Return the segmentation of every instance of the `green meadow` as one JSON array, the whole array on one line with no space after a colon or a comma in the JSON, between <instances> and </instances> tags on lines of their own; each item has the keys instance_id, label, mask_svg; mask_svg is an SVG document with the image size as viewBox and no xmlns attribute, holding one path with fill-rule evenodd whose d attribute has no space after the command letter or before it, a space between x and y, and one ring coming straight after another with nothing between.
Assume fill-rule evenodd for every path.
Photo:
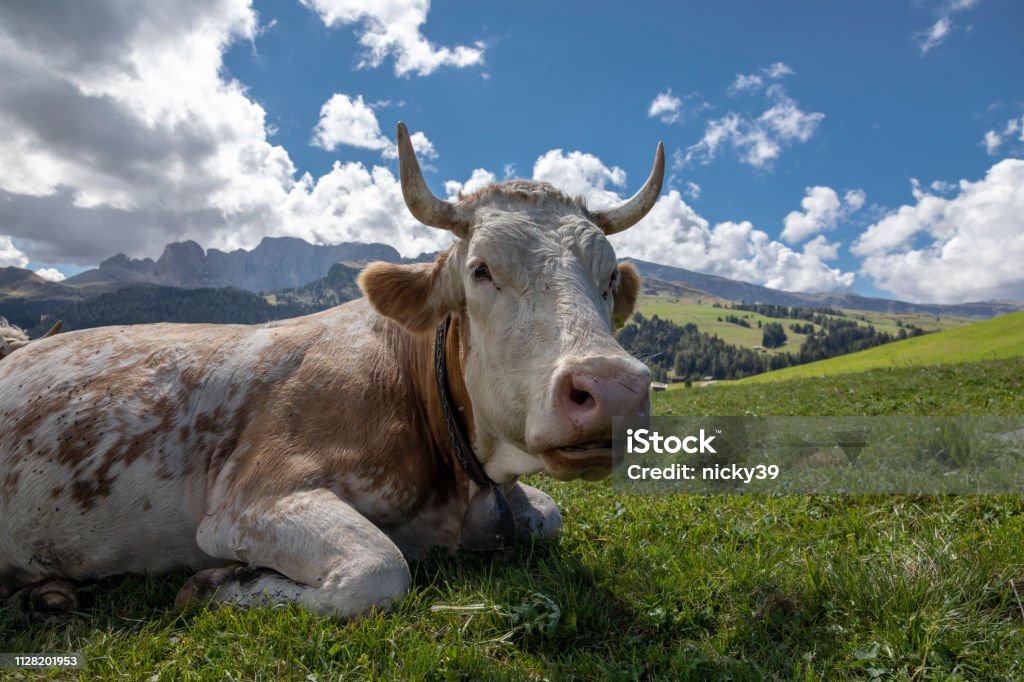
<instances>
[{"instance_id":1,"label":"green meadow","mask_svg":"<svg viewBox=\"0 0 1024 682\"><path fill-rule=\"evenodd\" d=\"M702 332L717 336L727 343L744 347L753 348L762 344L762 330L757 328L759 323L781 322L785 328L788 339L785 345L776 349L766 349L766 353L797 352L807 335L792 332L788 325L798 322L805 325L805 321L771 318L754 312L727 309L728 302L706 294L694 293L685 296L660 294L642 296L639 308L643 315L649 317L655 315L681 325L693 322ZM852 320L862 325L873 325L877 330L895 335L899 332L900 324L917 326L927 331L933 331L956 328L974 322L970 319L950 316L935 316L916 313L880 313L865 311L843 311L844 315L835 317ZM727 315L734 315L750 323L751 327L747 328L724 320ZM716 302L723 307L715 307Z\"/></svg>"},{"instance_id":2,"label":"green meadow","mask_svg":"<svg viewBox=\"0 0 1024 682\"><path fill-rule=\"evenodd\" d=\"M107 579L88 589L82 611L57 624L34 623L12 607L0 608L0 650L11 652L81 652L87 661L84 670L40 672L0 670L2 679L237 680L1024 680L1024 499L1018 496L624 495L608 483L561 483L538 475L531 481L553 495L562 509L566 528L558 543L524 546L510 562L477 555L436 553L413 565L414 587L395 610L351 621L316 617L292 607L174 611L171 603L186 574ZM654 395L657 414L712 415L1024 414L1024 357L971 363L888 368L814 379L682 389Z\"/></svg>"},{"instance_id":3,"label":"green meadow","mask_svg":"<svg viewBox=\"0 0 1024 682\"><path fill-rule=\"evenodd\" d=\"M863 351L816 362L787 368L743 379L736 383L767 383L798 378L830 376L863 371L965 362L1014 357L1024 355L1024 312L1017 312L923 336L895 342Z\"/></svg>"}]
</instances>

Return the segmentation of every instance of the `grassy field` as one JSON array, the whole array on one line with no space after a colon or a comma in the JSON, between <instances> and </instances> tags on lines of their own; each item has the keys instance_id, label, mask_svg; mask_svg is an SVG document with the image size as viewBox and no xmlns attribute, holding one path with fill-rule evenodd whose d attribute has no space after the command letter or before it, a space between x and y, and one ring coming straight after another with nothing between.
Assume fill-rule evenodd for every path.
<instances>
[{"instance_id":1,"label":"grassy field","mask_svg":"<svg viewBox=\"0 0 1024 682\"><path fill-rule=\"evenodd\" d=\"M763 383L797 378L829 376L870 370L964 362L1013 357L1024 355L1024 312L1018 312L929 335L908 339L859 352L804 365L800 365L746 378L737 383Z\"/></svg>"},{"instance_id":2,"label":"grassy field","mask_svg":"<svg viewBox=\"0 0 1024 682\"><path fill-rule=\"evenodd\" d=\"M752 312L725 308L728 302L708 296L643 295L638 308L642 314L649 317L655 314L678 324L694 323L703 332L715 335L728 343L743 347L754 348L762 343L762 330L757 328L757 323L782 322L789 339L783 347L765 351L770 353L798 351L807 335L792 332L789 328L790 324L804 321L771 318ZM897 314L850 310L842 317L864 325L870 324L880 331L896 335L899 331L899 323L918 326L927 331L933 331L956 328L976 321L967 318L925 315L917 313ZM724 320L727 315L734 315L750 322L750 329ZM721 308L714 307L715 302L721 304Z\"/></svg>"},{"instance_id":3,"label":"grassy field","mask_svg":"<svg viewBox=\"0 0 1024 682\"><path fill-rule=\"evenodd\" d=\"M566 521L564 537L552 545L523 547L510 563L472 555L449 557L440 553L413 565L414 589L395 611L350 622L315 617L291 608L174 612L170 605L186 575L110 579L93 588L85 610L61 625L34 624L10 608L0 610L0 652L81 652L88 661L85 670L53 674L54 678L148 680L522 679L667 680L1024 680L1024 499L1012 496L628 496L616 493L607 482L562 484L540 477L532 481L556 497ZM1024 358L970 364L907 368L767 385L732 385L655 394L657 414L923 414L1024 414Z\"/></svg>"}]
</instances>

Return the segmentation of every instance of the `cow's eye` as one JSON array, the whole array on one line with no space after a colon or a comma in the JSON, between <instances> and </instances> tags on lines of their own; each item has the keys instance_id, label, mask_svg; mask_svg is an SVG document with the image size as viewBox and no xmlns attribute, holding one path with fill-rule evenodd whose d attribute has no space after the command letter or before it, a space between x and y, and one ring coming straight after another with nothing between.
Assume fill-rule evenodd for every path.
<instances>
[{"instance_id":1,"label":"cow's eye","mask_svg":"<svg viewBox=\"0 0 1024 682\"><path fill-rule=\"evenodd\" d=\"M602 294L603 299L607 300L608 296L610 292L614 292L617 287L619 274L617 270L611 275L608 286Z\"/></svg>"},{"instance_id":2,"label":"cow's eye","mask_svg":"<svg viewBox=\"0 0 1024 682\"><path fill-rule=\"evenodd\" d=\"M488 266L485 264L481 264L475 268L472 275L474 280L478 282L487 281L493 281Z\"/></svg>"}]
</instances>

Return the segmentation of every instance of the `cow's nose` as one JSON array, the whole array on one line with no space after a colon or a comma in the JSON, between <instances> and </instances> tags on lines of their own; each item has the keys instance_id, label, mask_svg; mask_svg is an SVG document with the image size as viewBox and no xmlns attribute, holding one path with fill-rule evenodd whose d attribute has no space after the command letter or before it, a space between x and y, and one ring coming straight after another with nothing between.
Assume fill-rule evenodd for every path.
<instances>
[{"instance_id":1,"label":"cow's nose","mask_svg":"<svg viewBox=\"0 0 1024 682\"><path fill-rule=\"evenodd\" d=\"M563 418L567 419L578 439L610 437L613 416L648 416L650 412L650 400L649 391L650 373L646 367L631 358L598 358L582 361L563 368L557 382L557 408Z\"/></svg>"}]
</instances>

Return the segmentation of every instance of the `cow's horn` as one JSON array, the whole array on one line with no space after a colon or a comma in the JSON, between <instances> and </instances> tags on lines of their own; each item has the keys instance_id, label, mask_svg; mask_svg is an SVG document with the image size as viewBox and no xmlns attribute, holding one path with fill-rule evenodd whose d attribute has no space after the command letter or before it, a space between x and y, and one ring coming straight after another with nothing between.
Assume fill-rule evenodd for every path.
<instances>
[{"instance_id":1,"label":"cow's horn","mask_svg":"<svg viewBox=\"0 0 1024 682\"><path fill-rule=\"evenodd\" d=\"M62 321L58 320L51 328L42 338L47 338L55 335L61 331L62 325Z\"/></svg>"},{"instance_id":2,"label":"cow's horn","mask_svg":"<svg viewBox=\"0 0 1024 682\"><path fill-rule=\"evenodd\" d=\"M645 184L635 195L619 206L601 211L591 211L591 220L608 235L620 232L632 226L644 217L655 204L660 194L664 176L664 168L665 164L663 144L659 142L652 170Z\"/></svg>"},{"instance_id":3,"label":"cow's horn","mask_svg":"<svg viewBox=\"0 0 1024 682\"><path fill-rule=\"evenodd\" d=\"M402 192L407 206L414 217L422 223L426 225L451 231L461 238L468 235L469 222L464 216L460 216L458 208L452 203L439 199L431 193L424 180L415 153L408 130L403 122L398 122L397 127L397 145L398 149Z\"/></svg>"}]
</instances>

